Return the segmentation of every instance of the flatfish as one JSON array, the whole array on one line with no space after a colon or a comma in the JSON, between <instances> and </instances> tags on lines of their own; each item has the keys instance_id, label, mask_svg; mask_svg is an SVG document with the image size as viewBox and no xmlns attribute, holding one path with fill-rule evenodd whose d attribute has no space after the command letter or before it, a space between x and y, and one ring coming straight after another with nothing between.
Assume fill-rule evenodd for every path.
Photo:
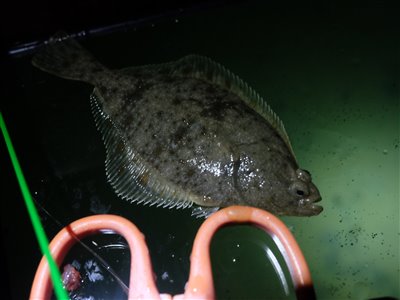
<instances>
[{"instance_id":1,"label":"flatfish","mask_svg":"<svg viewBox=\"0 0 400 300\"><path fill-rule=\"evenodd\" d=\"M192 215L206 217L220 208L232 205L247 205L261 208L278 215L310 216L319 214L323 209L314 203L322 199L317 188L312 182L310 172L299 168L283 124L264 99L242 80L224 67L208 58L196 55L190 55L172 62L113 70L106 67L99 62L75 40L60 32L50 39L34 56L32 62L39 69L63 78L87 82L95 87L90 99L95 122L102 135L106 151L105 167L108 180L118 195L127 201L169 208L193 208Z\"/></svg>"}]
</instances>

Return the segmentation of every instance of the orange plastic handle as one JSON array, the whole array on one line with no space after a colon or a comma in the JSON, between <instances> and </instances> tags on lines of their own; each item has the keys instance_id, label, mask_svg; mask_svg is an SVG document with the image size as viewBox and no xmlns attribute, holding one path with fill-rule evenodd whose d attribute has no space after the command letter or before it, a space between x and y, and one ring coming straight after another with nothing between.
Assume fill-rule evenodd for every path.
<instances>
[{"instance_id":1,"label":"orange plastic handle","mask_svg":"<svg viewBox=\"0 0 400 300\"><path fill-rule=\"evenodd\" d=\"M101 230L108 229L112 230L121 235L127 240L131 253L131 265L129 299L161 299L154 281L149 253L143 234L137 228L137 227L128 220L119 216L111 215L95 215L80 219L72 223L60 231L54 238L49 245L51 253L59 266L72 246L76 241L74 235L81 239L88 235L99 232ZM50 299L52 292L52 285L49 276L49 269L47 261L43 256L36 273L30 295L30 299ZM70 231L74 232L71 235Z\"/></svg>"},{"instance_id":2,"label":"orange plastic handle","mask_svg":"<svg viewBox=\"0 0 400 300\"><path fill-rule=\"evenodd\" d=\"M184 294L174 296L167 294L159 294L154 281L153 273L148 249L145 242L143 234L138 230L136 226L126 219L115 215L96 215L77 220L59 232L50 244L50 250L57 264L60 266L66 254L75 242L75 234L79 239L104 229L110 229L120 234L127 240L131 253L131 269L128 299L208 299L215 299L215 296L209 250L212 238L216 231L223 226L234 223L249 223L261 228L270 234L279 247L288 266L298 298L311 299L315 298L311 276L306 262L302 253L293 236L286 226L277 217L263 210L251 207L239 206L231 206L223 209L215 213L204 222L196 235L191 256L191 264L189 278ZM33 282L30 299L50 299L52 291L48 265L46 259L42 258Z\"/></svg>"},{"instance_id":3,"label":"orange plastic handle","mask_svg":"<svg viewBox=\"0 0 400 300\"><path fill-rule=\"evenodd\" d=\"M314 299L315 297L310 271L301 250L292 234L285 224L272 214L266 211L252 207L240 206L231 206L216 212L203 223L198 232L195 239L191 256L191 264L188 284L186 287L184 297L179 299L214 299L215 297L213 284L212 273L209 251L211 240L216 231L223 226L230 224L235 224L246 223L254 225L262 229L271 235L281 252L289 269L296 293L298 299Z\"/></svg>"}]
</instances>

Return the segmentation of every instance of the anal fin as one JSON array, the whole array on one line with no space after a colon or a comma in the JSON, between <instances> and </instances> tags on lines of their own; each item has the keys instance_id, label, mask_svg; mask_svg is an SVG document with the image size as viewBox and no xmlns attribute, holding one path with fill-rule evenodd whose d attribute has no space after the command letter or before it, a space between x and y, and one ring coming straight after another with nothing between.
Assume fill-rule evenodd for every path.
<instances>
[{"instance_id":1,"label":"anal fin","mask_svg":"<svg viewBox=\"0 0 400 300\"><path fill-rule=\"evenodd\" d=\"M193 216L197 218L207 218L220 209L218 208L220 207L203 207L199 206L192 209L191 217L192 216Z\"/></svg>"},{"instance_id":2,"label":"anal fin","mask_svg":"<svg viewBox=\"0 0 400 300\"><path fill-rule=\"evenodd\" d=\"M169 185L165 182L161 182L154 179L151 171L143 162L141 158L127 143L116 124L111 119L102 109L100 100L95 90L90 97L90 101L92 110L97 128L102 134L103 141L106 149L106 159L105 163L106 173L108 180L114 189L118 196L132 203L134 202L146 205L168 208L174 208L178 209L191 207L193 203L187 194ZM140 180L144 175L152 179L148 181L148 185L143 185Z\"/></svg>"}]
</instances>

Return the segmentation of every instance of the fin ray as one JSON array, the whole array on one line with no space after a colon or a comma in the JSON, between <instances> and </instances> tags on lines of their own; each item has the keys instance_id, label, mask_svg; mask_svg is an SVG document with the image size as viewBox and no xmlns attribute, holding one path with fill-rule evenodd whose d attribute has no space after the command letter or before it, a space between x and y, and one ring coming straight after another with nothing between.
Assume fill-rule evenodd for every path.
<instances>
[{"instance_id":1,"label":"fin ray","mask_svg":"<svg viewBox=\"0 0 400 300\"><path fill-rule=\"evenodd\" d=\"M145 186L139 182L139 178L146 173L148 177L152 177L151 171L147 169L139 157L125 142L123 137L119 132L118 128L104 112L101 107L99 98L95 90L90 97L91 108L97 128L102 134L103 141L106 149L106 158L105 165L107 178L117 195L128 201L151 206L161 206L165 208L186 208L192 206L193 202L187 193L175 190L177 189L169 186L156 180L152 180L152 183Z\"/></svg>"},{"instance_id":2,"label":"fin ray","mask_svg":"<svg viewBox=\"0 0 400 300\"><path fill-rule=\"evenodd\" d=\"M204 207L198 206L193 209L191 215L195 217L196 218L207 218L220 209L218 208L220 207Z\"/></svg>"},{"instance_id":3,"label":"fin ray","mask_svg":"<svg viewBox=\"0 0 400 300\"><path fill-rule=\"evenodd\" d=\"M262 116L274 127L285 143L295 159L295 155L293 150L287 133L283 123L264 98L262 97L244 81L239 77L222 65L207 57L196 55L189 55L177 61L177 64L182 66L180 67L176 67L174 72L178 74L185 68L185 65L192 65L193 70L192 73L194 77L209 81L231 91L239 96L250 107Z\"/></svg>"}]
</instances>

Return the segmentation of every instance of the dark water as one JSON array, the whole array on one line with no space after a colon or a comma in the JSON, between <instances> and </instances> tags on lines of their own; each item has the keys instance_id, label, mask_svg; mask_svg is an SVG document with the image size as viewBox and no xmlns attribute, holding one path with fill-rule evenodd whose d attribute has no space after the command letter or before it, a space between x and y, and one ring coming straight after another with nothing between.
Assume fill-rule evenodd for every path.
<instances>
[{"instance_id":1,"label":"dark water","mask_svg":"<svg viewBox=\"0 0 400 300\"><path fill-rule=\"evenodd\" d=\"M116 68L169 61L191 53L206 55L223 64L241 77L266 98L285 124L300 165L311 172L322 194L324 211L320 216L309 218L283 218L284 222L291 228L309 264L318 297L322 299L355 299L385 296L399 297L399 57L398 37L399 29L387 14L388 8L378 1L374 4L341 10L335 6L315 6L288 9L274 7L258 2L230 6L183 17L173 18L133 30L89 39L82 42L98 59L111 68ZM8 79L2 102L2 110L32 193L37 201L62 223L66 224L83 216L106 212L120 215L132 220L146 236L160 292L182 293L189 272L189 257L194 236L202 221L190 218L190 210L175 211L132 205L117 198L106 180L104 169L104 149L90 112L89 99L91 87L81 83L63 80L43 73L30 66L30 56L13 59L6 68ZM257 229L242 226L224 229L217 233L211 248L217 294L223 299L276 298L294 298L291 282L281 257L272 240ZM15 298L27 298L36 267L41 257L10 165L1 145L2 173L6 175L3 191L2 236L10 287ZM99 245L123 245L123 241L111 235L94 237L86 241L115 268L123 279L128 278L129 253L122 247L98 248L92 244L93 239ZM86 296L104 288L104 298L121 296L118 286L108 279L104 285L86 283ZM44 226L50 239L61 228L42 212ZM77 247L68 259L83 264L92 258ZM283 275L274 269L273 256L277 261Z\"/></svg>"}]
</instances>

